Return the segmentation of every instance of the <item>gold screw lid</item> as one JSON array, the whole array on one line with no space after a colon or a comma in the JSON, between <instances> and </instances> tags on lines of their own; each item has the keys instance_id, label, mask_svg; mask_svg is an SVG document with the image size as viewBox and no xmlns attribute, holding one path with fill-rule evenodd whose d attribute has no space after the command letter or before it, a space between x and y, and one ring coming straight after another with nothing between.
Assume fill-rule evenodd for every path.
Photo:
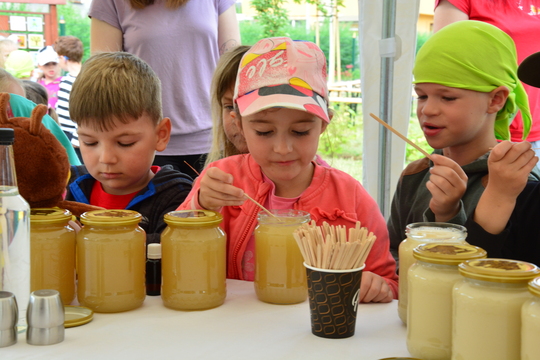
<instances>
[{"instance_id":1,"label":"gold screw lid","mask_svg":"<svg viewBox=\"0 0 540 360\"><path fill-rule=\"evenodd\" d=\"M407 225L405 230L407 237L417 240L424 240L454 242L459 242L465 239L467 235L467 229L463 226L455 224L438 222L420 222L418 223L412 223Z\"/></svg>"},{"instance_id":2,"label":"gold screw lid","mask_svg":"<svg viewBox=\"0 0 540 360\"><path fill-rule=\"evenodd\" d=\"M540 297L540 277L536 277L536 278L530 281L528 285L529 291L534 295Z\"/></svg>"},{"instance_id":3,"label":"gold screw lid","mask_svg":"<svg viewBox=\"0 0 540 360\"><path fill-rule=\"evenodd\" d=\"M460 274L468 278L479 280L502 283L526 283L540 274L540 269L535 265L531 263L521 261L504 259L490 258L482 259L468 260L458 266Z\"/></svg>"},{"instance_id":4,"label":"gold screw lid","mask_svg":"<svg viewBox=\"0 0 540 360\"><path fill-rule=\"evenodd\" d=\"M120 225L135 225L140 222L142 217L140 213L132 210L107 210L95 210L86 212L82 214L80 218L81 222L85 225L115 226Z\"/></svg>"},{"instance_id":5,"label":"gold screw lid","mask_svg":"<svg viewBox=\"0 0 540 360\"><path fill-rule=\"evenodd\" d=\"M450 265L458 265L467 260L486 258L487 252L482 248L466 244L451 244L443 242L435 242L417 246L413 251L413 257L421 261L435 264Z\"/></svg>"},{"instance_id":6,"label":"gold screw lid","mask_svg":"<svg viewBox=\"0 0 540 360\"><path fill-rule=\"evenodd\" d=\"M207 227L218 226L222 222L223 218L221 214L217 212L209 210L180 210L178 211L174 211L167 213L164 217L164 221L169 225L175 226L192 227Z\"/></svg>"},{"instance_id":7,"label":"gold screw lid","mask_svg":"<svg viewBox=\"0 0 540 360\"><path fill-rule=\"evenodd\" d=\"M32 208L30 211L30 219L31 223L36 224L64 224L71 220L72 216L71 211L59 208Z\"/></svg>"}]
</instances>

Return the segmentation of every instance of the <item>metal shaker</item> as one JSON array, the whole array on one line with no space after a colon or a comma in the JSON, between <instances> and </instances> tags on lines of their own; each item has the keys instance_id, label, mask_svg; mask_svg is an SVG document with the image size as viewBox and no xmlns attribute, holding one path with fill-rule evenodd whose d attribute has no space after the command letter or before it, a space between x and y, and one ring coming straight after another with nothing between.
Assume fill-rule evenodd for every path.
<instances>
[{"instance_id":1,"label":"metal shaker","mask_svg":"<svg viewBox=\"0 0 540 360\"><path fill-rule=\"evenodd\" d=\"M28 327L26 333L27 343L33 345L51 345L59 343L64 340L64 322L65 318L64 307L61 299L60 294L57 290L47 290L37 290L31 293L27 311L27 319Z\"/></svg>"},{"instance_id":2,"label":"metal shaker","mask_svg":"<svg viewBox=\"0 0 540 360\"><path fill-rule=\"evenodd\" d=\"M10 292L6 291L0 291L0 348L10 346L17 342L17 333L18 311L17 303L14 294Z\"/></svg>"}]
</instances>

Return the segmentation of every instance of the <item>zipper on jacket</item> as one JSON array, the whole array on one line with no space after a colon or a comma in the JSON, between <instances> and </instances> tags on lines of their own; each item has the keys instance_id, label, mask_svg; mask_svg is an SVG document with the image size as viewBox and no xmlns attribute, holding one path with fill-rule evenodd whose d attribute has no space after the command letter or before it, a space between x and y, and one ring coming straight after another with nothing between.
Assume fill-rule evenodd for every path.
<instances>
[{"instance_id":1,"label":"zipper on jacket","mask_svg":"<svg viewBox=\"0 0 540 360\"><path fill-rule=\"evenodd\" d=\"M253 222L256 220L258 212L256 210L253 217L252 215L249 220L248 225L246 229L242 235L241 240L237 244L233 251L233 277L234 278L240 279L240 274L238 274L238 268L237 264L238 260L238 256L241 247L246 238L250 235L249 233L249 229L251 229Z\"/></svg>"}]
</instances>

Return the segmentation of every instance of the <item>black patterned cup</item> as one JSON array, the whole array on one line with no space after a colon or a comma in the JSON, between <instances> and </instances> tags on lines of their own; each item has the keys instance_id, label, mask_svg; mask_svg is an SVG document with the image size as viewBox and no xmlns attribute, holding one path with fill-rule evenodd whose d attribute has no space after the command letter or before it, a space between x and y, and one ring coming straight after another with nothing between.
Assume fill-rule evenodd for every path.
<instances>
[{"instance_id":1,"label":"black patterned cup","mask_svg":"<svg viewBox=\"0 0 540 360\"><path fill-rule=\"evenodd\" d=\"M347 338L353 336L355 332L356 316L359 299L360 286L363 267L357 269L341 270L322 269L311 267L304 263L307 272L308 294L311 316L311 321L312 333L317 336L327 338Z\"/></svg>"}]
</instances>

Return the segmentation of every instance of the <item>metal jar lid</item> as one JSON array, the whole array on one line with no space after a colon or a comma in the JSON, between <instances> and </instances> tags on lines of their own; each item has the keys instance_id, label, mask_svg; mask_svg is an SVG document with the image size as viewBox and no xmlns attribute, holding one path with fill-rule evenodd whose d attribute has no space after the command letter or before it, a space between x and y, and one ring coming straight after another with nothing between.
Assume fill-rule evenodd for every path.
<instances>
[{"instance_id":1,"label":"metal jar lid","mask_svg":"<svg viewBox=\"0 0 540 360\"><path fill-rule=\"evenodd\" d=\"M72 219L72 213L68 210L57 208L32 208L30 212L30 219L32 224L64 224Z\"/></svg>"},{"instance_id":2,"label":"metal jar lid","mask_svg":"<svg viewBox=\"0 0 540 360\"><path fill-rule=\"evenodd\" d=\"M140 222L142 217L140 213L132 210L103 210L95 210L86 212L82 214L80 218L81 222L85 225L114 226L123 225L135 225Z\"/></svg>"},{"instance_id":3,"label":"metal jar lid","mask_svg":"<svg viewBox=\"0 0 540 360\"><path fill-rule=\"evenodd\" d=\"M443 242L432 242L434 243L423 244L416 247L413 251L413 257L418 260L434 264L451 265L458 265L467 260L486 258L487 252L482 248L466 244L454 244Z\"/></svg>"},{"instance_id":4,"label":"metal jar lid","mask_svg":"<svg viewBox=\"0 0 540 360\"><path fill-rule=\"evenodd\" d=\"M217 212L209 210L180 210L176 211L172 211L164 215L164 220L167 224L172 226L193 227L213 227L217 226L222 222L223 218L221 214Z\"/></svg>"},{"instance_id":5,"label":"metal jar lid","mask_svg":"<svg viewBox=\"0 0 540 360\"><path fill-rule=\"evenodd\" d=\"M540 269L534 264L522 261L492 258L468 260L458 266L460 274L468 278L492 282L505 283L523 283L525 284L540 274Z\"/></svg>"}]
</instances>

